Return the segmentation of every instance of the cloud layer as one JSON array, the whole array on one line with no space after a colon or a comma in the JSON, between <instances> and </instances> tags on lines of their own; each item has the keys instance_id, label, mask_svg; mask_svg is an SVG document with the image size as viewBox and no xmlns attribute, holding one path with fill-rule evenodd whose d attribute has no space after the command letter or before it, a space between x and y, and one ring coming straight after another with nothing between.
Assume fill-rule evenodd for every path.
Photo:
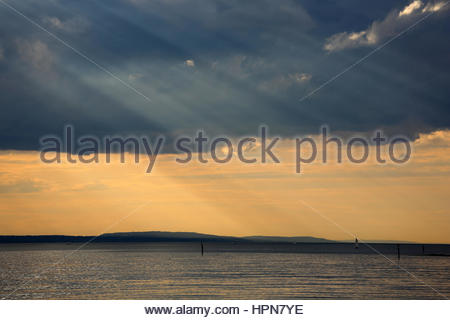
<instances>
[{"instance_id":1,"label":"cloud layer","mask_svg":"<svg viewBox=\"0 0 450 320\"><path fill-rule=\"evenodd\" d=\"M342 32L334 35L327 39L323 48L329 52L364 46L373 46L379 44L383 41L398 34L403 31L428 13L435 12L445 9L445 2L430 2L425 5L421 0L415 0L407 5L401 10L394 9L381 21L378 20L373 22L368 29L357 32Z\"/></svg>"},{"instance_id":2,"label":"cloud layer","mask_svg":"<svg viewBox=\"0 0 450 320\"><path fill-rule=\"evenodd\" d=\"M0 12L0 113L0 149L37 149L39 138L47 134L62 134L63 125L74 124L78 135L87 134L105 135L126 134L167 135L192 134L202 128L212 135L223 134L234 136L255 133L260 124L267 124L273 133L286 136L317 132L321 124L328 124L333 131L354 132L368 132L377 128L414 137L420 133L450 127L449 93L448 89L449 77L448 11L437 2L376 1L363 5L357 0L323 4L311 0L249 1L214 1L184 0L168 1L112 0L106 5L99 2L47 1L27 0L11 4L28 17L113 74L115 78L5 7ZM346 68L365 54L368 49L432 10L434 15L371 58L304 101L298 100ZM117 78L132 86L133 90L121 83ZM150 98L146 100L137 91Z\"/></svg>"}]
</instances>

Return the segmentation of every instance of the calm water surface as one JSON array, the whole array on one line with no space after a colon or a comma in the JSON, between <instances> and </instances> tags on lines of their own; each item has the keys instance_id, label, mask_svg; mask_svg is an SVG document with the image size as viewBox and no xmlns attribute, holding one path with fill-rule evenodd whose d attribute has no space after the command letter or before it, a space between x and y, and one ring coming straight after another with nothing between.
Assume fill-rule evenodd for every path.
<instances>
[{"instance_id":1,"label":"calm water surface","mask_svg":"<svg viewBox=\"0 0 450 320\"><path fill-rule=\"evenodd\" d=\"M306 299L310 298L343 299L443 299L437 293L423 283L407 274L381 256L372 254L351 254L231 252L208 252L202 257L198 252L177 250L165 247L134 250L118 249L96 249L84 250L73 253L69 250L0 250L0 295L9 299ZM446 296L450 296L450 257L403 256L400 265ZM397 256L389 255L392 260L396 261Z\"/></svg>"}]
</instances>

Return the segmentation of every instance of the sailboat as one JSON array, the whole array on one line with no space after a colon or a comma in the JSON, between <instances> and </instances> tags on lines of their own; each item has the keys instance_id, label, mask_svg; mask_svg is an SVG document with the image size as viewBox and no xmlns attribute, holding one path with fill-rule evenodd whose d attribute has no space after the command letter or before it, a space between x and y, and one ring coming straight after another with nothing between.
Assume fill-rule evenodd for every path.
<instances>
[{"instance_id":1,"label":"sailboat","mask_svg":"<svg viewBox=\"0 0 450 320\"><path fill-rule=\"evenodd\" d=\"M359 248L358 244L358 240L355 236L355 249L358 249Z\"/></svg>"}]
</instances>

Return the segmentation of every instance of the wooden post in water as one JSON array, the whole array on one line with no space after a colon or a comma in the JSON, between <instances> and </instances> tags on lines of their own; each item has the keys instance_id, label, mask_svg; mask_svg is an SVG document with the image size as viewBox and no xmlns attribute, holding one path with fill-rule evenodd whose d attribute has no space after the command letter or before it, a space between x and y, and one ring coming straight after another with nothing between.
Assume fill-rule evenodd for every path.
<instances>
[{"instance_id":1,"label":"wooden post in water","mask_svg":"<svg viewBox=\"0 0 450 320\"><path fill-rule=\"evenodd\" d=\"M397 248L398 260L400 260L400 244L397 244Z\"/></svg>"},{"instance_id":2,"label":"wooden post in water","mask_svg":"<svg viewBox=\"0 0 450 320\"><path fill-rule=\"evenodd\" d=\"M202 257L204 254L204 250L203 241L201 241L201 253Z\"/></svg>"},{"instance_id":3,"label":"wooden post in water","mask_svg":"<svg viewBox=\"0 0 450 320\"><path fill-rule=\"evenodd\" d=\"M425 255L425 245L422 245L422 254Z\"/></svg>"}]
</instances>

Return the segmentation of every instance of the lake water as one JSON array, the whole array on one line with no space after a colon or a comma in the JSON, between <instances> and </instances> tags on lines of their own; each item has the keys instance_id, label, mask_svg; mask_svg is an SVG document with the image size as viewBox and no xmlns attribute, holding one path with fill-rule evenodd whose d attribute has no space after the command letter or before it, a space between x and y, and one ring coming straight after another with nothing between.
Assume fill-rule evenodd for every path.
<instances>
[{"instance_id":1,"label":"lake water","mask_svg":"<svg viewBox=\"0 0 450 320\"><path fill-rule=\"evenodd\" d=\"M4 245L0 250L0 295L9 299L444 299L422 282L423 281L444 295L450 296L450 258L441 256L402 255L399 265L418 277L418 280L396 266L397 255L386 254L395 264L388 261L382 256L361 251L354 253L293 252L289 250L276 251L277 245L271 245L267 251L256 248L252 251L250 246L245 250L226 249L228 245L220 246L205 244L206 253L202 257L197 244L159 244L114 245L91 245L86 249L74 252L79 245L74 244L63 247L39 245L32 246L20 245Z\"/></svg>"}]
</instances>

